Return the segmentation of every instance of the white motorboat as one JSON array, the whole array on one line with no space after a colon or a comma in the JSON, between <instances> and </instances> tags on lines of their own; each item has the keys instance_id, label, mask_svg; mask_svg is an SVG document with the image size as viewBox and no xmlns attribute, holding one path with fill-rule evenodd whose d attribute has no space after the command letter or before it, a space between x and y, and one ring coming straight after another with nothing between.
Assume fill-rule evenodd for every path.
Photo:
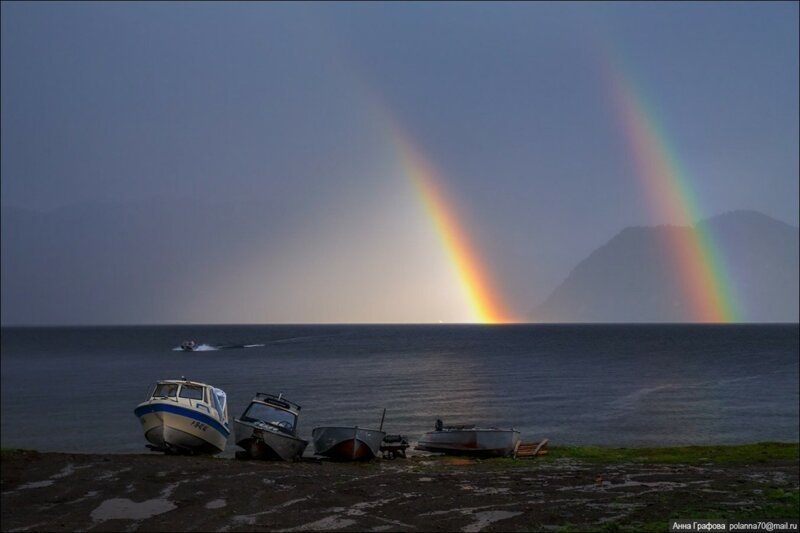
<instances>
[{"instance_id":1,"label":"white motorboat","mask_svg":"<svg viewBox=\"0 0 800 533\"><path fill-rule=\"evenodd\" d=\"M297 436L297 421L302 407L280 396L262 393L257 393L244 412L239 418L234 419L234 431L236 444L244 449L244 458L293 460L300 457L307 446L308 442ZM240 453L236 457L243 457Z\"/></svg>"},{"instance_id":2,"label":"white motorboat","mask_svg":"<svg viewBox=\"0 0 800 533\"><path fill-rule=\"evenodd\" d=\"M180 348L183 351L193 351L196 349L197 345L196 341L192 340L186 340L181 343Z\"/></svg>"},{"instance_id":3,"label":"white motorboat","mask_svg":"<svg viewBox=\"0 0 800 533\"><path fill-rule=\"evenodd\" d=\"M183 378L179 380L161 380L153 386L146 400L135 408L134 413L140 420L147 440L151 449L172 453L198 453L215 454L224 450L230 432L228 422L227 400L225 392L208 384L190 381Z\"/></svg>"},{"instance_id":4,"label":"white motorboat","mask_svg":"<svg viewBox=\"0 0 800 533\"><path fill-rule=\"evenodd\" d=\"M417 443L416 449L426 451L457 455L509 456L513 454L520 442L520 433L514 429L480 428L473 426L444 426L441 420L437 420L435 430L424 434Z\"/></svg>"}]
</instances>

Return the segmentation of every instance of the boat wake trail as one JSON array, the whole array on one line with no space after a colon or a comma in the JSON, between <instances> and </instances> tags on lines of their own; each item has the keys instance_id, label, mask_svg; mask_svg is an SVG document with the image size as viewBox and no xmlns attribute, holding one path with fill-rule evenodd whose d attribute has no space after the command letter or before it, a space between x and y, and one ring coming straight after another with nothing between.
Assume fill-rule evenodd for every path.
<instances>
[{"instance_id":1,"label":"boat wake trail","mask_svg":"<svg viewBox=\"0 0 800 533\"><path fill-rule=\"evenodd\" d=\"M190 351L216 351L222 348L221 347L212 345L204 344L200 344L196 346ZM186 351L181 346L177 346L172 349L172 351Z\"/></svg>"},{"instance_id":2,"label":"boat wake trail","mask_svg":"<svg viewBox=\"0 0 800 533\"><path fill-rule=\"evenodd\" d=\"M179 346L173 348L172 351L189 351L193 352L204 351L216 351L230 349L240 349L258 347L262 347L266 344L261 343L259 344L234 344L218 345L200 344L195 346L190 350L186 350Z\"/></svg>"},{"instance_id":3,"label":"boat wake trail","mask_svg":"<svg viewBox=\"0 0 800 533\"><path fill-rule=\"evenodd\" d=\"M335 337L338 335L329 334L324 335L317 335L305 336L293 337L277 339L270 342L274 344L293 343L298 343L312 341L323 338Z\"/></svg>"}]
</instances>

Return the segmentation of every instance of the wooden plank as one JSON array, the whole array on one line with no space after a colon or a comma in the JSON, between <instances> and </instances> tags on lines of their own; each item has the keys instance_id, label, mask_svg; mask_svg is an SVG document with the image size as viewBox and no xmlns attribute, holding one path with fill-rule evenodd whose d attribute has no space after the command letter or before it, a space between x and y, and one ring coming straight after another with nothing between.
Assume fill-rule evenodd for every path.
<instances>
[{"instance_id":1,"label":"wooden plank","mask_svg":"<svg viewBox=\"0 0 800 533\"><path fill-rule=\"evenodd\" d=\"M523 458L528 457L534 457L538 455L543 455L547 454L547 450L545 448L549 440L545 439L539 442L525 443L520 443L516 448L514 456Z\"/></svg>"},{"instance_id":2,"label":"wooden plank","mask_svg":"<svg viewBox=\"0 0 800 533\"><path fill-rule=\"evenodd\" d=\"M545 446L546 446L549 440L550 439L544 438L546 439L542 440L536 448L534 452L534 455L537 455L540 450Z\"/></svg>"}]
</instances>

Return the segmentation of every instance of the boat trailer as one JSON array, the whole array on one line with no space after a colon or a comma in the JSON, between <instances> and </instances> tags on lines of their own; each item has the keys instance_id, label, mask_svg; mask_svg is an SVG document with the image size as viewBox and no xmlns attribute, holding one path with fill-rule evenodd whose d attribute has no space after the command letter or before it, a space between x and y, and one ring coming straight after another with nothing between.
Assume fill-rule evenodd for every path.
<instances>
[{"instance_id":1,"label":"boat trailer","mask_svg":"<svg viewBox=\"0 0 800 533\"><path fill-rule=\"evenodd\" d=\"M409 447L407 437L400 435L386 435L381 443L380 450L384 459L391 459L399 457L405 458L406 456L405 450Z\"/></svg>"}]
</instances>

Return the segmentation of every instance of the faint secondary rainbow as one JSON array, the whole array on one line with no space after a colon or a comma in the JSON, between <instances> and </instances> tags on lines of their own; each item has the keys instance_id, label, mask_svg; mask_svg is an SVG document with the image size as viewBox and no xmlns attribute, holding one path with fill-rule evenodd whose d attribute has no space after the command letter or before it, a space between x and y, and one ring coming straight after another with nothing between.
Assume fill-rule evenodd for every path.
<instances>
[{"instance_id":1,"label":"faint secondary rainbow","mask_svg":"<svg viewBox=\"0 0 800 533\"><path fill-rule=\"evenodd\" d=\"M386 127L393 147L406 175L411 182L435 229L457 276L460 285L469 303L473 321L481 323L504 323L513 321L507 307L504 303L501 292L494 284L492 278L454 205L450 195L446 191L443 178L418 147L414 144L390 115L384 106L380 106L381 123Z\"/></svg>"},{"instance_id":2,"label":"faint secondary rainbow","mask_svg":"<svg viewBox=\"0 0 800 533\"><path fill-rule=\"evenodd\" d=\"M647 105L642 91L637 89L632 76L626 74L618 59L609 53L604 62L604 70L613 98L634 157L638 175L645 189L650 205L666 219L687 227L691 238L683 239L675 232L670 232L670 245L675 266L683 282L684 292L690 303L694 322L732 322L738 320L739 316L726 267L707 228L696 224L700 215L696 195L692 189L688 174L668 140L652 106Z\"/></svg>"}]
</instances>

